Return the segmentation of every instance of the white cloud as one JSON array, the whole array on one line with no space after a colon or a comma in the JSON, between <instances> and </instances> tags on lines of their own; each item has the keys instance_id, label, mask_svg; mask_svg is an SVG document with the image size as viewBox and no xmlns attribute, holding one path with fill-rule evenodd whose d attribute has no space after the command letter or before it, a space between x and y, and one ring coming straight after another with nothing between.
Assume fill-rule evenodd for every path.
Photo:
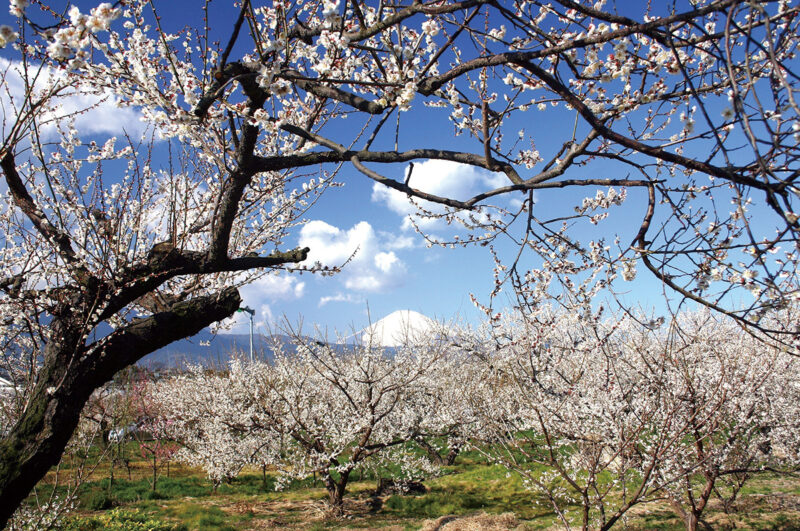
<instances>
[{"instance_id":1,"label":"white cloud","mask_svg":"<svg viewBox=\"0 0 800 531\"><path fill-rule=\"evenodd\" d=\"M364 221L358 223L348 230L343 230L320 220L313 220L302 227L298 245L310 247L309 260L313 262L319 262L327 266L341 266L350 259L339 276L346 289L362 292L380 292L401 285L407 271L404 262L391 250L385 250L386 245L381 242L370 224Z\"/></svg>"},{"instance_id":2,"label":"white cloud","mask_svg":"<svg viewBox=\"0 0 800 531\"><path fill-rule=\"evenodd\" d=\"M393 251L391 252L381 252L376 254L374 258L375 265L382 271L387 272L391 270L395 265L399 263L399 260Z\"/></svg>"},{"instance_id":3,"label":"white cloud","mask_svg":"<svg viewBox=\"0 0 800 531\"><path fill-rule=\"evenodd\" d=\"M302 226L299 242L299 246L307 246L311 249L307 260L314 262L319 262L327 266L336 266L341 265L348 260L355 251L359 251L359 256L353 260L363 260L364 253L369 254L374 243L374 233L370 224L363 221L358 223L346 231L320 220L313 220Z\"/></svg>"},{"instance_id":4,"label":"white cloud","mask_svg":"<svg viewBox=\"0 0 800 531\"><path fill-rule=\"evenodd\" d=\"M379 235L384 244L385 247L390 250L400 250L413 248L419 245L419 240L412 235L405 235L382 231L380 231Z\"/></svg>"},{"instance_id":5,"label":"white cloud","mask_svg":"<svg viewBox=\"0 0 800 531\"><path fill-rule=\"evenodd\" d=\"M523 202L520 198L516 197L511 197L513 198L510 198L508 203L510 209L516 211L522 208Z\"/></svg>"},{"instance_id":6,"label":"white cloud","mask_svg":"<svg viewBox=\"0 0 800 531\"><path fill-rule=\"evenodd\" d=\"M119 99L106 90L97 95L77 92L72 88L53 100L53 107L40 118L40 133L46 141L60 137L56 124L71 116L75 120L75 127L80 133L118 135L126 133L136 140L141 137L148 125L140 120L141 115L134 107L118 107ZM16 119L16 112L25 96L25 90L20 63L0 57L0 75L5 83L0 92L0 130L4 137ZM40 70L34 84L34 91L42 91L51 81L63 78L64 73L45 67ZM29 71L31 76L37 72L37 68L29 66Z\"/></svg>"},{"instance_id":7,"label":"white cloud","mask_svg":"<svg viewBox=\"0 0 800 531\"><path fill-rule=\"evenodd\" d=\"M364 302L362 298L351 294L346 294L339 292L334 295L330 296L324 296L319 299L318 307L322 307L331 302L358 303Z\"/></svg>"},{"instance_id":8,"label":"white cloud","mask_svg":"<svg viewBox=\"0 0 800 531\"><path fill-rule=\"evenodd\" d=\"M268 274L243 287L241 291L242 296L246 303L249 298L289 299L296 298L301 298L304 292L305 286L305 282L299 281L297 277L286 274Z\"/></svg>"},{"instance_id":9,"label":"white cloud","mask_svg":"<svg viewBox=\"0 0 800 531\"><path fill-rule=\"evenodd\" d=\"M529 192L524 192L524 195L515 194L514 196L508 196L507 201L507 207L510 212L518 212L523 206L523 205L527 200L527 196ZM539 200L539 193L535 191L533 193L533 204L534 209Z\"/></svg>"},{"instance_id":10,"label":"white cloud","mask_svg":"<svg viewBox=\"0 0 800 531\"><path fill-rule=\"evenodd\" d=\"M478 193L509 184L505 174L491 172L472 166L455 162L438 160L428 160L415 164L408 185L424 192L465 201ZM402 229L411 229L410 216L416 214L418 210L405 194L377 183L373 184L372 201L383 203L391 210L403 217ZM437 225L438 220L422 218L416 218L415 221L420 228L431 229ZM426 201L418 201L422 207L436 213L444 213L444 208Z\"/></svg>"}]
</instances>

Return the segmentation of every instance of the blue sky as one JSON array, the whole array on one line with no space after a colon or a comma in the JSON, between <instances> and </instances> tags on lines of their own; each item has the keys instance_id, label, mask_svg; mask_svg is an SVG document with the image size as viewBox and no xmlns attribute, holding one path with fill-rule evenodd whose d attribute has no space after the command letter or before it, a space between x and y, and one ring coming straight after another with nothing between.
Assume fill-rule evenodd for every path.
<instances>
[{"instance_id":1,"label":"blue sky","mask_svg":"<svg viewBox=\"0 0 800 531\"><path fill-rule=\"evenodd\" d=\"M257 326L261 331L285 317L291 322L303 321L342 331L366 326L369 314L373 322L398 309L409 309L444 320L458 318L476 323L480 316L470 301L470 293L485 303L493 284L492 258L485 248L475 247L449 249L429 248L408 222L409 206L403 196L379 187L347 164L338 175L344 187L330 189L306 215L307 223L286 241L286 248L309 245L312 257L328 265L339 265L356 253L340 275L331 276L284 274L268 276L242 289L244 304L255 309ZM466 136L454 137L444 109L418 108L401 114L400 149L435 146L481 153L480 145ZM464 198L477 191L498 185L498 176L485 171L435 161L421 162L415 164L411 184L424 190ZM531 116L506 124L505 135L512 138L520 129L531 128L537 132L537 147L546 161L559 149L563 140L571 135L575 114L559 109L531 112ZM629 200L601 225L609 241L618 233L624 243L632 241L646 208L638 191L629 190ZM546 218L569 214L582 198L594 196L596 188L582 188L537 192L536 214ZM620 284L625 302L661 312L665 303L659 282L641 271L634 282ZM167 24L179 15L182 24L197 25L201 20L201 10L186 10L184 2L158 2L160 13ZM135 116L121 117L114 109L101 107L86 123L111 123L129 130L137 127ZM590 171L597 177L626 178L629 169L599 162L584 169L572 170L575 177ZM220 40L227 39L231 24L225 22L233 12L227 5L211 3L212 14ZM440 223L424 227L429 233L446 238L454 232ZM518 249L509 241L498 243L500 256L511 259ZM241 313L232 331L245 331L247 318ZM381 169L394 175L404 175L406 165ZM501 206L513 206L518 197L507 196L498 201ZM6 10L0 11L0 25L14 22ZM13 49L0 50L0 57L14 58ZM96 4L89 2L77 2L83 11ZM98 131L101 140L115 131ZM595 238L599 235L587 228L586 237Z\"/></svg>"}]
</instances>

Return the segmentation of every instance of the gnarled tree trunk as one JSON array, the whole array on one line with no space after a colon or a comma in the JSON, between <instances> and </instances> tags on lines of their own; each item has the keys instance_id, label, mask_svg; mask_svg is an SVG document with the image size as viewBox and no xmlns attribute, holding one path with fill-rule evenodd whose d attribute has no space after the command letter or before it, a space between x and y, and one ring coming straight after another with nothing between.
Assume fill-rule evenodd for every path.
<instances>
[{"instance_id":1,"label":"gnarled tree trunk","mask_svg":"<svg viewBox=\"0 0 800 531\"><path fill-rule=\"evenodd\" d=\"M343 497L345 493L348 480L351 470L346 470L341 473L338 480L334 480L333 476L329 472L325 478L325 483L328 493L331 513L337 516L343 514Z\"/></svg>"},{"instance_id":2,"label":"gnarled tree trunk","mask_svg":"<svg viewBox=\"0 0 800 531\"><path fill-rule=\"evenodd\" d=\"M236 311L241 301L237 289L230 288L217 295L200 297L173 305L169 310L133 322L128 326L91 345L85 346L82 332L84 328L79 307L71 314L65 311L62 316L54 318L50 326L52 340L46 345L43 365L28 402L18 421L7 436L0 441L0 526L4 527L16 509L36 484L60 459L64 449L79 421L81 410L93 391L111 379L117 371L175 340L193 335L212 323L230 316Z\"/></svg>"}]
</instances>

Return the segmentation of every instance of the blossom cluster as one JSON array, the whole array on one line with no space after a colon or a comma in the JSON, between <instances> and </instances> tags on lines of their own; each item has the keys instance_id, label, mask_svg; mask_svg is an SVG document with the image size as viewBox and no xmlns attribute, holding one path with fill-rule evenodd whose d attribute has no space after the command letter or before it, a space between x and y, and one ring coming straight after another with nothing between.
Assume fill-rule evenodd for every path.
<instances>
[{"instance_id":1,"label":"blossom cluster","mask_svg":"<svg viewBox=\"0 0 800 531\"><path fill-rule=\"evenodd\" d=\"M398 465L404 479L417 478L434 470L434 464L397 445L401 442L434 435L456 435L433 430L449 415L448 425L454 428L464 425L452 410L442 409L440 400L431 401L433 365L440 361L443 337L416 337L388 359L383 350L366 344L352 347L342 347L314 342L298 342L295 352L279 353L273 364L234 362L228 374L212 374L198 366L184 376L162 382L152 389L153 400L162 405L162 426L166 435L181 442L180 458L203 467L214 482L234 476L247 464L276 466L281 473L280 485L293 478L304 478L315 472L333 481L337 476L346 483L348 475L355 470L379 466L385 461Z\"/></svg>"},{"instance_id":2,"label":"blossom cluster","mask_svg":"<svg viewBox=\"0 0 800 531\"><path fill-rule=\"evenodd\" d=\"M68 12L70 25L57 30L52 36L52 40L47 49L48 56L57 61L65 61L75 56L75 60L70 63L72 67L81 66L87 54L84 50L90 43L90 35L102 31L108 31L112 22L121 16L122 12L121 8L115 8L109 3L102 3L92 9L89 15L81 13L77 6L72 6Z\"/></svg>"},{"instance_id":3,"label":"blossom cluster","mask_svg":"<svg viewBox=\"0 0 800 531\"><path fill-rule=\"evenodd\" d=\"M680 505L699 488L685 479L699 473L723 483L729 470L754 474L799 463L800 439L793 429L799 413L798 360L780 348L773 348L742 332L733 321L702 312L680 314L669 321L634 316L600 319L595 315L543 307L530 314L511 312L479 329L448 327L431 334L410 338L391 355L375 347L335 345L298 336L290 351L279 345L275 363L233 363L229 372L216 374L198 367L182 376L162 381L152 391L155 402L162 404L166 434L182 442L181 458L204 467L214 482L237 474L245 464L277 467L285 480L321 474L330 488L358 468L380 468L384 463L399 466L405 478L434 472L432 460L420 458L407 442L415 442L432 457L470 446L523 477L526 485L547 497L561 514L573 503L588 503L589 525L601 527L610 515L664 495ZM611 493L633 478L642 485L636 497L622 503Z\"/></svg>"}]
</instances>

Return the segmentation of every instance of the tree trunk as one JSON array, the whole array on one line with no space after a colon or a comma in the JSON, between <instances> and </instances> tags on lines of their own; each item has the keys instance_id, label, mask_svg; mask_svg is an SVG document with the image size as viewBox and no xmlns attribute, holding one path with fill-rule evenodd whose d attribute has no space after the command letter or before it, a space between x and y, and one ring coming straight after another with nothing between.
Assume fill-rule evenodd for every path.
<instances>
[{"instance_id":1,"label":"tree trunk","mask_svg":"<svg viewBox=\"0 0 800 531\"><path fill-rule=\"evenodd\" d=\"M687 511L686 516L684 520L687 531L697 531L699 522L698 518L692 511Z\"/></svg>"},{"instance_id":2,"label":"tree trunk","mask_svg":"<svg viewBox=\"0 0 800 531\"><path fill-rule=\"evenodd\" d=\"M585 490L582 494L582 531L589 531L590 515L590 503L588 495Z\"/></svg>"},{"instance_id":3,"label":"tree trunk","mask_svg":"<svg viewBox=\"0 0 800 531\"><path fill-rule=\"evenodd\" d=\"M58 463L65 447L78 423L81 411L93 391L111 379L117 371L137 361L142 357L176 340L193 335L212 323L231 316L242 302L236 289L230 288L217 295L205 296L176 304L168 311L137 320L88 347L83 346L85 330L79 309L75 309L75 316L53 318L50 327L50 337L56 338L46 345L43 364L26 408L8 435L0 442L0 528L4 528L13 513L50 468Z\"/></svg>"},{"instance_id":4,"label":"tree trunk","mask_svg":"<svg viewBox=\"0 0 800 531\"><path fill-rule=\"evenodd\" d=\"M413 440L421 447L421 448L425 450L432 462L438 466L442 466L446 464L445 459L443 459L440 453L429 443L422 437L418 437Z\"/></svg>"},{"instance_id":5,"label":"tree trunk","mask_svg":"<svg viewBox=\"0 0 800 531\"><path fill-rule=\"evenodd\" d=\"M460 444L451 446L447 455L444 459L444 466L450 466L454 465L456 459L459 454L461 449Z\"/></svg>"},{"instance_id":6,"label":"tree trunk","mask_svg":"<svg viewBox=\"0 0 800 531\"><path fill-rule=\"evenodd\" d=\"M343 499L350 472L349 470L341 473L338 481L335 481L329 472L325 479L326 488L328 492L331 512L335 517L343 514Z\"/></svg>"},{"instance_id":7,"label":"tree trunk","mask_svg":"<svg viewBox=\"0 0 800 531\"><path fill-rule=\"evenodd\" d=\"M112 490L114 481L114 469L116 461L116 458L113 457L113 450L112 452L112 458L110 459L109 472L109 489L108 487L109 494Z\"/></svg>"},{"instance_id":8,"label":"tree trunk","mask_svg":"<svg viewBox=\"0 0 800 531\"><path fill-rule=\"evenodd\" d=\"M708 524L701 521L701 516L704 505L698 508L697 506L693 507L685 508L681 505L679 498L670 498L669 502L675 512L683 521L687 531L697 531L702 523L704 529L712 529Z\"/></svg>"},{"instance_id":9,"label":"tree trunk","mask_svg":"<svg viewBox=\"0 0 800 531\"><path fill-rule=\"evenodd\" d=\"M413 440L424 450L425 450L432 462L438 466L452 466L460 452L461 444L457 443L451 445L446 455L442 456L437 449L425 440L424 437L418 437Z\"/></svg>"},{"instance_id":10,"label":"tree trunk","mask_svg":"<svg viewBox=\"0 0 800 531\"><path fill-rule=\"evenodd\" d=\"M50 330L62 341L49 343L45 349L45 360L26 408L8 435L0 441L0 501L0 528L4 527L12 514L40 479L59 462L64 449L79 421L81 410L95 388L86 384L67 369L74 346L80 336L55 319Z\"/></svg>"},{"instance_id":11,"label":"tree trunk","mask_svg":"<svg viewBox=\"0 0 800 531\"><path fill-rule=\"evenodd\" d=\"M152 467L153 474L152 479L152 491L156 493L157 483L157 457L155 451L153 452Z\"/></svg>"},{"instance_id":12,"label":"tree trunk","mask_svg":"<svg viewBox=\"0 0 800 531\"><path fill-rule=\"evenodd\" d=\"M109 441L109 436L111 431L111 427L106 419L101 419L100 424L100 442L101 448L105 453L108 449L110 444Z\"/></svg>"}]
</instances>

